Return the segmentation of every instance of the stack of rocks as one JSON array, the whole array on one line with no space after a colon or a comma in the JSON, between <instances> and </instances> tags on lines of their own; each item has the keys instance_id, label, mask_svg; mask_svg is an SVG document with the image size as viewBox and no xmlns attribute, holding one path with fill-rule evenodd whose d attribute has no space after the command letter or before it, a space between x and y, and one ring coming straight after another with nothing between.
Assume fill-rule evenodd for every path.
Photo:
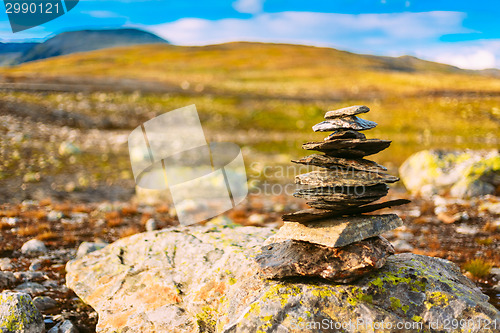
<instances>
[{"instance_id":1,"label":"stack of rocks","mask_svg":"<svg viewBox=\"0 0 500 333\"><path fill-rule=\"evenodd\" d=\"M377 153L389 147L391 141L367 138L361 131L373 128L378 124L357 117L356 115L368 112L369 108L365 106L354 106L325 113L325 121L313 126L314 131L333 132L321 142L311 142L303 144L303 149L320 151L325 154L315 154L291 162L316 166L323 169L296 176L296 184L308 186L295 192L294 196L307 199L307 204L312 208L284 215L282 219L286 222L275 235L268 239L256 259L265 278L281 278L298 276L321 277L332 281L349 282L384 265L388 256L394 253L393 246L381 234L402 225L402 221L396 214L374 215L362 215L379 209L408 203L410 201L401 199L377 203L373 203L388 194L388 183L394 183L400 179L386 173L386 168L363 157Z\"/></svg>"}]
</instances>

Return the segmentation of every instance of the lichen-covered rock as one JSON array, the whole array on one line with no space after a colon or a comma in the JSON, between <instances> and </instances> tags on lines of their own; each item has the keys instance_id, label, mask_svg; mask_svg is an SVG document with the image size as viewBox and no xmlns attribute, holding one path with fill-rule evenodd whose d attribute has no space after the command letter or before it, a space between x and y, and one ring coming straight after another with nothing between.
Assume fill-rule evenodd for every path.
<instances>
[{"instance_id":1,"label":"lichen-covered rock","mask_svg":"<svg viewBox=\"0 0 500 333\"><path fill-rule=\"evenodd\" d=\"M101 250L67 263L67 284L99 313L97 332L323 332L327 329L310 328L319 323L353 325L344 332L373 332L369 323L395 325L400 322L423 327L422 332L442 330L445 320L481 320L481 329L471 329L472 332L494 332L492 321L500 319L500 313L487 302L488 298L449 261L411 254L390 256L383 268L350 284L327 283L323 280L299 279L285 281L267 280L258 274L258 265L254 260L264 240L274 234L275 230L268 228L243 227L230 224L224 225L208 224L204 226L181 227L135 235L118 241ZM355 326L362 320L367 326ZM490 328L484 329L489 320ZM439 329L429 325L441 325Z\"/></svg>"},{"instance_id":2,"label":"lichen-covered rock","mask_svg":"<svg viewBox=\"0 0 500 333\"><path fill-rule=\"evenodd\" d=\"M407 189L414 193L419 193L424 195L439 194L444 194L448 193L453 196L463 198L472 197L490 194L495 194L500 184L500 154L497 150L487 151L455 151L423 150L409 157L402 165L399 170L400 176Z\"/></svg>"},{"instance_id":3,"label":"lichen-covered rock","mask_svg":"<svg viewBox=\"0 0 500 333\"><path fill-rule=\"evenodd\" d=\"M0 293L0 332L5 333L40 333L45 332L45 327L42 316L34 305L30 296L24 293L18 293L7 291Z\"/></svg>"}]
</instances>

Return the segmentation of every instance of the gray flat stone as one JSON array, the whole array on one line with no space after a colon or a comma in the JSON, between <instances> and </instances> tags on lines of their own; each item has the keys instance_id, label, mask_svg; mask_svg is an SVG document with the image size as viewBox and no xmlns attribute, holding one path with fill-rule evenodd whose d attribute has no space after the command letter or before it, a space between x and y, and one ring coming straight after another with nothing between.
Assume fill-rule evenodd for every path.
<instances>
[{"instance_id":1,"label":"gray flat stone","mask_svg":"<svg viewBox=\"0 0 500 333\"><path fill-rule=\"evenodd\" d=\"M322 219L329 217L344 215L350 215L366 213L375 211L381 209L396 206L403 205L408 203L411 201L404 199L397 199L375 204L371 204L358 207L346 208L344 210L334 211L336 210L318 209L314 208L302 210L296 212L283 215L282 217L282 221L304 222L312 221Z\"/></svg>"},{"instance_id":2,"label":"gray flat stone","mask_svg":"<svg viewBox=\"0 0 500 333\"><path fill-rule=\"evenodd\" d=\"M327 168L340 168L347 171L355 170L362 171L384 173L388 169L372 161L364 159L349 159L330 156L328 155L313 154L298 160L292 160L293 163L317 166Z\"/></svg>"},{"instance_id":3,"label":"gray flat stone","mask_svg":"<svg viewBox=\"0 0 500 333\"><path fill-rule=\"evenodd\" d=\"M369 139L365 140L355 139L337 139L333 140L318 142L309 142L302 145L302 149L320 151L325 153L328 155L338 157L348 157L359 158L377 153L389 147L391 143L391 140Z\"/></svg>"},{"instance_id":4,"label":"gray flat stone","mask_svg":"<svg viewBox=\"0 0 500 333\"><path fill-rule=\"evenodd\" d=\"M262 253L256 256L256 260L264 277L271 279L277 279L300 276L307 277L319 277L331 281L347 283L354 280L383 266L390 255L394 254L394 247L385 239L379 236L364 240L339 248L335 248L314 244L307 242L290 240L283 242L270 244L262 247Z\"/></svg>"},{"instance_id":5,"label":"gray flat stone","mask_svg":"<svg viewBox=\"0 0 500 333\"><path fill-rule=\"evenodd\" d=\"M356 106L352 106L339 109L326 112L325 117L325 119L331 119L343 117L348 116L353 116L355 115L369 112L370 110L367 106L361 105L354 105Z\"/></svg>"},{"instance_id":6,"label":"gray flat stone","mask_svg":"<svg viewBox=\"0 0 500 333\"><path fill-rule=\"evenodd\" d=\"M342 247L361 240L376 236L403 225L402 220L395 214L386 214L384 215L367 215L344 217L328 218L305 223L291 222L285 222L284 224L275 235L266 240L265 245L290 240L298 240L333 247Z\"/></svg>"},{"instance_id":7,"label":"gray flat stone","mask_svg":"<svg viewBox=\"0 0 500 333\"><path fill-rule=\"evenodd\" d=\"M392 183L397 182L400 178L386 174L358 171L345 172L342 170L336 170L332 169L328 170L315 171L295 176L295 183L301 185L307 185L315 187L338 186L370 186L385 183Z\"/></svg>"},{"instance_id":8,"label":"gray flat stone","mask_svg":"<svg viewBox=\"0 0 500 333\"><path fill-rule=\"evenodd\" d=\"M349 117L329 119L317 124L312 127L315 132L331 132L344 129L345 130L349 129L359 131L371 129L377 126L375 122L359 118L355 116L347 116Z\"/></svg>"},{"instance_id":9,"label":"gray flat stone","mask_svg":"<svg viewBox=\"0 0 500 333\"><path fill-rule=\"evenodd\" d=\"M336 187L321 187L297 190L293 195L296 197L303 198L309 200L307 203L312 207L323 209L342 210L351 207L360 206L377 200L388 194L389 187L385 184L378 184L380 185L368 186L364 186L352 187L348 186Z\"/></svg>"},{"instance_id":10,"label":"gray flat stone","mask_svg":"<svg viewBox=\"0 0 500 333\"><path fill-rule=\"evenodd\" d=\"M366 139L366 136L362 133L357 131L351 130L340 130L333 133L332 133L327 137L324 139L325 141L329 140L340 139Z\"/></svg>"}]
</instances>

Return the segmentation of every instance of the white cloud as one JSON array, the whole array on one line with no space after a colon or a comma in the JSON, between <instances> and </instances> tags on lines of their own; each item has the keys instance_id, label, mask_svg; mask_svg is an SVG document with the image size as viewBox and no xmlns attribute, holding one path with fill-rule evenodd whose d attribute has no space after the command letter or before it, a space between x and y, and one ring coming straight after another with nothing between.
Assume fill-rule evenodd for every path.
<instances>
[{"instance_id":1,"label":"white cloud","mask_svg":"<svg viewBox=\"0 0 500 333\"><path fill-rule=\"evenodd\" d=\"M245 13L256 14L262 12L264 0L238 0L233 3L233 8L237 10L238 12Z\"/></svg>"},{"instance_id":2,"label":"white cloud","mask_svg":"<svg viewBox=\"0 0 500 333\"><path fill-rule=\"evenodd\" d=\"M349 14L301 12L261 13L246 19L232 19L210 20L194 18L186 18L173 22L145 27L175 44L182 45L203 45L234 41L250 41L279 42L334 47L340 49L361 53L395 56L410 54L430 60L452 64L464 68L486 68L500 65L500 48L488 42L471 44L442 42L438 39L445 34L467 33L472 31L463 27L462 23L466 16L463 12L436 12L375 14L363 14L355 15Z\"/></svg>"},{"instance_id":3,"label":"white cloud","mask_svg":"<svg viewBox=\"0 0 500 333\"><path fill-rule=\"evenodd\" d=\"M102 10L95 10L91 11L84 11L81 13L86 14L92 17L99 18L110 18L123 17L115 13L110 11Z\"/></svg>"},{"instance_id":4,"label":"white cloud","mask_svg":"<svg viewBox=\"0 0 500 333\"><path fill-rule=\"evenodd\" d=\"M491 40L469 41L449 43L442 45L438 45L428 48L415 51L415 56L434 61L450 64L461 68L468 69L500 68L500 39L495 40Z\"/></svg>"}]
</instances>

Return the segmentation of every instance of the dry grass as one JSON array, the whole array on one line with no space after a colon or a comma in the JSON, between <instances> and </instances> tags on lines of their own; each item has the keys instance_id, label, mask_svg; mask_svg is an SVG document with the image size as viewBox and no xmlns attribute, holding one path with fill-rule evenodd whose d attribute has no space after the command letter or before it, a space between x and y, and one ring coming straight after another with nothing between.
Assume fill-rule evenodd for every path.
<instances>
[{"instance_id":1,"label":"dry grass","mask_svg":"<svg viewBox=\"0 0 500 333\"><path fill-rule=\"evenodd\" d=\"M47 223L42 223L40 224L31 224L25 227L19 228L17 234L24 237L29 236L39 235L48 232L50 232L51 229L49 224Z\"/></svg>"},{"instance_id":2,"label":"dry grass","mask_svg":"<svg viewBox=\"0 0 500 333\"><path fill-rule=\"evenodd\" d=\"M36 237L38 239L42 241L55 240L59 238L59 236L57 233L50 231L46 231Z\"/></svg>"},{"instance_id":3,"label":"dry grass","mask_svg":"<svg viewBox=\"0 0 500 333\"><path fill-rule=\"evenodd\" d=\"M127 237L141 232L141 230L136 226L131 226L120 230L119 233L120 238Z\"/></svg>"},{"instance_id":4,"label":"dry grass","mask_svg":"<svg viewBox=\"0 0 500 333\"><path fill-rule=\"evenodd\" d=\"M463 269L471 273L474 277L479 278L484 278L488 276L491 268L492 268L492 266L490 262L483 260L485 259L477 258L479 259L475 259L471 260L464 264Z\"/></svg>"}]
</instances>

